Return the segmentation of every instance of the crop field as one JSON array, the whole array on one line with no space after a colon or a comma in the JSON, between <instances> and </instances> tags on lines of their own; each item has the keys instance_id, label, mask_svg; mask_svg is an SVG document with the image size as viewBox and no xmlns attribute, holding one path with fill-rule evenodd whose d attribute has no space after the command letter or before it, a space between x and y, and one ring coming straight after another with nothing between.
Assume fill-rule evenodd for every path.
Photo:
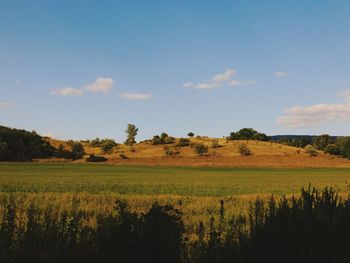
<instances>
[{"instance_id":1,"label":"crop field","mask_svg":"<svg viewBox=\"0 0 350 263\"><path fill-rule=\"evenodd\" d=\"M342 168L308 169L251 168L206 168L154 167L139 167L90 164L76 164L66 163L62 164L2 163L0 167L0 192L79 192L96 194L97 193L112 193L126 195L166 195L189 196L229 196L273 194L277 195L298 193L302 186L306 187L309 183L318 188L326 186L331 186L342 192L347 191L347 183L350 178L350 169Z\"/></svg>"},{"instance_id":2,"label":"crop field","mask_svg":"<svg viewBox=\"0 0 350 263\"><path fill-rule=\"evenodd\" d=\"M100 164L83 164L61 163L49 164L27 163L1 163L0 168L0 199L4 200L11 197L17 200L18 205L22 207L19 211L23 211L34 203L45 211L50 207L60 211L69 210L76 206L87 215L86 220L88 224L94 224L97 215L111 212L114 208L116 200L123 200L127 202L131 209L140 212L146 211L155 202L162 204L171 204L183 211L184 221L188 228L196 226L200 221L208 222L210 215L219 209L219 201L224 199L227 217L247 212L250 203L258 197L268 199L272 193L276 196L298 194L301 188L310 185L319 188L331 186L346 196L350 176L350 169L341 168L323 169L288 169L266 168L206 168L121 166Z\"/></svg>"}]
</instances>

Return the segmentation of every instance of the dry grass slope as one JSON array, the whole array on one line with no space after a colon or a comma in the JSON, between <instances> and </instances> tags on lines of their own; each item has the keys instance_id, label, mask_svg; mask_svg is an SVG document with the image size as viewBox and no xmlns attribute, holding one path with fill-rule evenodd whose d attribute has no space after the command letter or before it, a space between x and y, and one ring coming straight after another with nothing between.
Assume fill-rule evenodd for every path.
<instances>
[{"instance_id":1,"label":"dry grass slope","mask_svg":"<svg viewBox=\"0 0 350 263\"><path fill-rule=\"evenodd\" d=\"M194 167L198 166L237 167L269 167L292 168L316 168L339 167L350 167L350 161L347 159L331 156L320 151L316 157L312 157L302 149L273 142L253 141L232 141L224 139L204 138L190 138L191 144L202 143L209 147L209 152L204 156L198 156L192 146L182 147L177 146L178 138L174 144L168 145L171 149L177 150L181 153L175 156L165 156L164 145L154 145L149 141L139 143L131 147L123 144L118 145L111 154L104 154L99 147L91 147L89 143L83 142L84 147L87 154L103 155L109 160L105 163L123 165L139 165L162 166L190 166ZM253 154L249 156L241 156L238 150L238 146L242 143L246 143ZM67 147L64 141L49 139L51 144L57 147L62 144ZM211 147L216 140L221 147ZM126 155L128 159L121 159L120 154ZM79 160L75 162L84 162L84 160ZM50 160L54 162L59 160Z\"/></svg>"}]
</instances>

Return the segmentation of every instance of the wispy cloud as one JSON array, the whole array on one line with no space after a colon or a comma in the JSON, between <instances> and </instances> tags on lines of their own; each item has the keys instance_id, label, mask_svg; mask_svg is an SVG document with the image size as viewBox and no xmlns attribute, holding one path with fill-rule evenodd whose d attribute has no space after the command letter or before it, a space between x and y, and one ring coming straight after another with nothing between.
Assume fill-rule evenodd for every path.
<instances>
[{"instance_id":1,"label":"wispy cloud","mask_svg":"<svg viewBox=\"0 0 350 263\"><path fill-rule=\"evenodd\" d=\"M0 101L0 108L7 108L13 106L13 103L11 102L4 101Z\"/></svg>"},{"instance_id":2,"label":"wispy cloud","mask_svg":"<svg viewBox=\"0 0 350 263\"><path fill-rule=\"evenodd\" d=\"M284 78L288 76L288 73L286 72L280 71L276 71L278 72L274 72L274 76L280 78Z\"/></svg>"},{"instance_id":3,"label":"wispy cloud","mask_svg":"<svg viewBox=\"0 0 350 263\"><path fill-rule=\"evenodd\" d=\"M82 96L86 92L101 93L106 94L110 92L113 89L114 81L112 78L106 78L98 77L94 83L90 84L87 85L81 88L75 88L67 86L65 87L57 88L51 91L52 96L53 95L64 96Z\"/></svg>"},{"instance_id":4,"label":"wispy cloud","mask_svg":"<svg viewBox=\"0 0 350 263\"><path fill-rule=\"evenodd\" d=\"M128 100L148 100L152 98L152 94L140 93L123 93L119 96L123 99Z\"/></svg>"},{"instance_id":5,"label":"wispy cloud","mask_svg":"<svg viewBox=\"0 0 350 263\"><path fill-rule=\"evenodd\" d=\"M213 82L210 82L206 83L201 83L196 85L195 88L199 90L207 90L216 89L222 87L222 84Z\"/></svg>"},{"instance_id":6,"label":"wispy cloud","mask_svg":"<svg viewBox=\"0 0 350 263\"><path fill-rule=\"evenodd\" d=\"M187 88L195 87L193 86L196 85L192 82L185 82L187 83L183 83L182 86L182 87Z\"/></svg>"},{"instance_id":7,"label":"wispy cloud","mask_svg":"<svg viewBox=\"0 0 350 263\"><path fill-rule=\"evenodd\" d=\"M256 83L255 80L249 80L243 81L237 80L233 80L229 82L228 85L233 87L242 86L254 85Z\"/></svg>"},{"instance_id":8,"label":"wispy cloud","mask_svg":"<svg viewBox=\"0 0 350 263\"><path fill-rule=\"evenodd\" d=\"M67 87L58 88L51 91L52 96L53 95L64 96L80 96L84 94L84 90L80 89L78 89L66 86Z\"/></svg>"},{"instance_id":9,"label":"wispy cloud","mask_svg":"<svg viewBox=\"0 0 350 263\"><path fill-rule=\"evenodd\" d=\"M212 77L211 80L199 83L187 82L183 83L181 87L189 88L193 88L199 90L211 90L220 88L226 85L231 86L236 86L251 85L255 84L255 80L248 80L244 81L240 80L232 80L232 79L236 74L236 70L231 68L228 68L230 69L226 69L223 73L220 73Z\"/></svg>"},{"instance_id":10,"label":"wispy cloud","mask_svg":"<svg viewBox=\"0 0 350 263\"><path fill-rule=\"evenodd\" d=\"M236 74L236 70L234 69L228 69L223 73L221 73L216 75L211 79L215 82L221 82L228 81Z\"/></svg>"},{"instance_id":11,"label":"wispy cloud","mask_svg":"<svg viewBox=\"0 0 350 263\"><path fill-rule=\"evenodd\" d=\"M97 93L108 93L112 90L114 82L112 78L102 78L100 77L96 79L96 80L93 84L89 85L86 86L85 89L92 92Z\"/></svg>"},{"instance_id":12,"label":"wispy cloud","mask_svg":"<svg viewBox=\"0 0 350 263\"><path fill-rule=\"evenodd\" d=\"M346 102L337 104L316 104L308 106L297 106L290 108L284 109L284 115L278 118L277 123L285 126L291 128L314 127L328 122L335 121L346 121L350 120L350 90L343 90L337 93L339 96L343 97Z\"/></svg>"}]
</instances>

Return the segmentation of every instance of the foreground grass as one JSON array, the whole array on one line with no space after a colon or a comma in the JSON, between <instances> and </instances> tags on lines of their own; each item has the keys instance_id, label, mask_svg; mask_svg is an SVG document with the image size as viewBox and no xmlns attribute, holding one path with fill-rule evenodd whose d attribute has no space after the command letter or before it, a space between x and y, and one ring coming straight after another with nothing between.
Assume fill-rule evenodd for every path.
<instances>
[{"instance_id":1,"label":"foreground grass","mask_svg":"<svg viewBox=\"0 0 350 263\"><path fill-rule=\"evenodd\" d=\"M311 169L250 168L195 168L139 167L90 164L47 164L25 163L0 163L0 192L74 192L97 193L113 193L125 195L167 195L190 196L228 196L266 194L273 194L277 195L298 193L302 186L306 187L309 183L318 188L326 186L331 186L342 192L347 192L347 183L350 178L350 169L343 168Z\"/></svg>"},{"instance_id":2,"label":"foreground grass","mask_svg":"<svg viewBox=\"0 0 350 263\"><path fill-rule=\"evenodd\" d=\"M53 207L58 211L71 210L73 206L78 206L79 210L86 214L85 223L93 226L96 222L96 217L100 214L107 214L115 209L116 200L125 200L133 211L146 212L155 201L162 205L171 204L183 211L183 220L189 232L195 232L195 228L199 222L208 223L210 216L219 210L220 199L224 201L228 218L234 215L245 213L251 202L255 200L257 196L268 199L272 194L279 196L284 195L298 194L302 186L307 187L310 183L319 189L330 185L344 194L348 192L347 183L350 178L350 169L288 169L264 168L258 169L236 168L182 168L122 166L94 164L71 164L64 163L48 164L26 163L0 163L0 200L12 196L21 207L18 211L24 211L33 203L44 211Z\"/></svg>"}]
</instances>

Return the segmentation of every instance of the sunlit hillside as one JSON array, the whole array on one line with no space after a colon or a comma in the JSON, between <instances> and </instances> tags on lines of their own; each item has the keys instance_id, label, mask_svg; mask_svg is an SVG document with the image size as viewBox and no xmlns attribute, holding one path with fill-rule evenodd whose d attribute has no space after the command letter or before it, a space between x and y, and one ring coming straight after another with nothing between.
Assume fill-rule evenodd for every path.
<instances>
[{"instance_id":1,"label":"sunlit hillside","mask_svg":"<svg viewBox=\"0 0 350 263\"><path fill-rule=\"evenodd\" d=\"M118 144L110 153L104 153L100 147L93 147L87 142L82 141L83 146L87 156L93 154L106 157L108 159L105 163L121 164L154 165L177 166L216 166L239 167L350 167L350 161L344 158L329 155L319 150L317 156L310 156L305 149L281 144L274 142L270 142L250 140L229 140L222 138L218 139L202 137L200 138L190 138L190 146L182 147L178 146L179 139L176 139L174 143L166 145L153 145L151 141L146 141L138 143L133 146L128 146L124 144ZM201 156L198 155L193 146L196 144L203 144L208 146L208 152ZM239 149L240 144L246 144L251 152L250 156L241 156ZM68 148L67 142L54 139L48 138L51 144L56 148L62 145ZM177 153L170 156L166 154L166 150ZM42 161L65 161L56 158ZM86 162L82 158L73 162ZM125 159L120 157L125 155Z\"/></svg>"}]
</instances>

